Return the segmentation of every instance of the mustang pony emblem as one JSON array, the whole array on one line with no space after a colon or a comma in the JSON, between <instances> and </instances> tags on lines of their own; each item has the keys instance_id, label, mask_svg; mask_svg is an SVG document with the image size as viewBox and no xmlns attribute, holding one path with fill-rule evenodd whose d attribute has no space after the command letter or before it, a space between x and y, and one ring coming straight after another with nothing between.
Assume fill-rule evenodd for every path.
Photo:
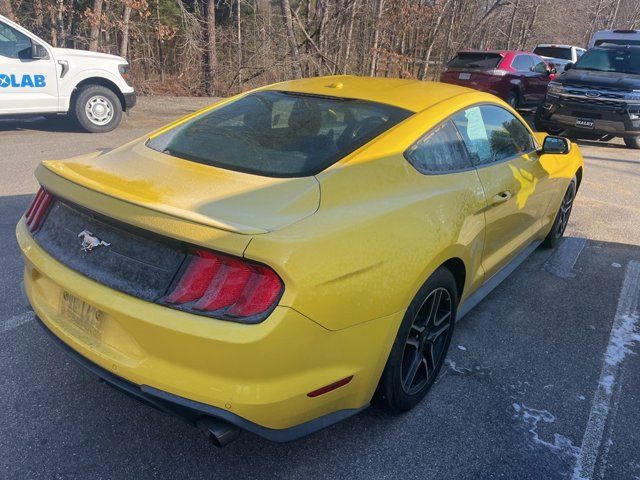
<instances>
[{"instance_id":1,"label":"mustang pony emblem","mask_svg":"<svg viewBox=\"0 0 640 480\"><path fill-rule=\"evenodd\" d=\"M78 234L78 238L82 238L81 249L85 252L90 252L94 249L103 246L107 247L111 245L110 243L101 240L97 237L87 230L84 230Z\"/></svg>"}]
</instances>

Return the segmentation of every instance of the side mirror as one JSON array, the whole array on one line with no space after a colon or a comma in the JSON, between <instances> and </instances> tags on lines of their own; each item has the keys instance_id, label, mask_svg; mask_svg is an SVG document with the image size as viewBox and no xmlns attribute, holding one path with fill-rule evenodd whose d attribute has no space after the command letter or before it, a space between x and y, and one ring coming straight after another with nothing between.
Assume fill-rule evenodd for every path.
<instances>
[{"instance_id":1,"label":"side mirror","mask_svg":"<svg viewBox=\"0 0 640 480\"><path fill-rule=\"evenodd\" d=\"M34 59L44 59L48 58L48 54L46 48L43 46L37 43L32 43L31 50L31 58Z\"/></svg>"},{"instance_id":2,"label":"side mirror","mask_svg":"<svg viewBox=\"0 0 640 480\"><path fill-rule=\"evenodd\" d=\"M544 139L542 147L540 151L541 154L566 154L570 152L571 148L571 143L566 138L554 136L549 135Z\"/></svg>"},{"instance_id":3,"label":"side mirror","mask_svg":"<svg viewBox=\"0 0 640 480\"><path fill-rule=\"evenodd\" d=\"M574 63L572 62L567 63L564 67L564 71L568 71L569 70L573 67Z\"/></svg>"}]
</instances>

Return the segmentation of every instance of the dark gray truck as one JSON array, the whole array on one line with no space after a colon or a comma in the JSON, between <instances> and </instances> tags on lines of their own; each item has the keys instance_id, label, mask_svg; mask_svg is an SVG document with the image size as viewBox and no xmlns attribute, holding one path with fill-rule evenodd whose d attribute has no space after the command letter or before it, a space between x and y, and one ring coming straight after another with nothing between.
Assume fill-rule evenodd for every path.
<instances>
[{"instance_id":1,"label":"dark gray truck","mask_svg":"<svg viewBox=\"0 0 640 480\"><path fill-rule=\"evenodd\" d=\"M549 83L545 99L536 112L535 123L538 130L556 134L563 133L571 137L588 139L609 140L615 137L621 137L629 148L640 149L640 45L625 45L603 44L589 50L574 64L568 64L565 68L565 72Z\"/></svg>"}]
</instances>

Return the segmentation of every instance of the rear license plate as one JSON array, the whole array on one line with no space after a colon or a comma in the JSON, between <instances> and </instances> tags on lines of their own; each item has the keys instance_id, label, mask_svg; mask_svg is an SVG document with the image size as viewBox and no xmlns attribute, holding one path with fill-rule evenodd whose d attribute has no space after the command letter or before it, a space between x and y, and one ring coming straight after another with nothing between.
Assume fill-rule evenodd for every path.
<instances>
[{"instance_id":1,"label":"rear license plate","mask_svg":"<svg viewBox=\"0 0 640 480\"><path fill-rule=\"evenodd\" d=\"M462 80L469 80L471 77L471 75L472 74L463 72L459 74L459 79Z\"/></svg>"},{"instance_id":2,"label":"rear license plate","mask_svg":"<svg viewBox=\"0 0 640 480\"><path fill-rule=\"evenodd\" d=\"M576 124L574 124L578 127L589 129L593 129L595 125L595 121L591 119L584 119L580 118L576 120Z\"/></svg>"},{"instance_id":3,"label":"rear license plate","mask_svg":"<svg viewBox=\"0 0 640 480\"><path fill-rule=\"evenodd\" d=\"M61 313L65 319L89 336L96 339L100 339L102 332L102 328L103 312L79 299L67 292L63 292L61 302Z\"/></svg>"}]
</instances>

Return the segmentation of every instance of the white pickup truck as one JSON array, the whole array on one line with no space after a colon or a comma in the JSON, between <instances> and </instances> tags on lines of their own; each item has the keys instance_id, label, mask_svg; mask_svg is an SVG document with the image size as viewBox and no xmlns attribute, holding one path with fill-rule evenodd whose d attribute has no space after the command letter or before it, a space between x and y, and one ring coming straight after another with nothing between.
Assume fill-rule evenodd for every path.
<instances>
[{"instance_id":1,"label":"white pickup truck","mask_svg":"<svg viewBox=\"0 0 640 480\"><path fill-rule=\"evenodd\" d=\"M559 74L563 72L565 66L569 63L575 63L586 51L586 49L579 47L569 45L547 44L539 44L534 48L533 52L542 57L545 62L552 68L556 68L556 73Z\"/></svg>"},{"instance_id":2,"label":"white pickup truck","mask_svg":"<svg viewBox=\"0 0 640 480\"><path fill-rule=\"evenodd\" d=\"M124 112L130 110L136 103L135 91L128 81L129 65L123 57L95 52L53 47L6 17L0 16L0 117L24 115L46 115L67 114L74 118L83 129L90 132L107 132L117 127Z\"/></svg>"}]
</instances>

